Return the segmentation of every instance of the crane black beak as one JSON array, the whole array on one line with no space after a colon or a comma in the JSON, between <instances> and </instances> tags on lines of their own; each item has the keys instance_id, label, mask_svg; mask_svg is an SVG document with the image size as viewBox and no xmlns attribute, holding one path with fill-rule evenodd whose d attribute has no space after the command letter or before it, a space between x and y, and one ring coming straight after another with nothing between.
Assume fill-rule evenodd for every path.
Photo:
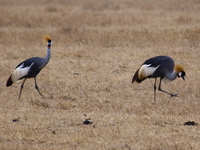
<instances>
[{"instance_id":1,"label":"crane black beak","mask_svg":"<svg viewBox=\"0 0 200 150\"><path fill-rule=\"evenodd\" d=\"M182 79L185 80L184 76L187 74L183 71L181 75Z\"/></svg>"},{"instance_id":2,"label":"crane black beak","mask_svg":"<svg viewBox=\"0 0 200 150\"><path fill-rule=\"evenodd\" d=\"M179 72L177 76L180 77L182 77L183 80L185 80L184 76L186 75L184 71L180 72Z\"/></svg>"},{"instance_id":3,"label":"crane black beak","mask_svg":"<svg viewBox=\"0 0 200 150\"><path fill-rule=\"evenodd\" d=\"M184 76L181 76L183 80L185 80Z\"/></svg>"}]
</instances>

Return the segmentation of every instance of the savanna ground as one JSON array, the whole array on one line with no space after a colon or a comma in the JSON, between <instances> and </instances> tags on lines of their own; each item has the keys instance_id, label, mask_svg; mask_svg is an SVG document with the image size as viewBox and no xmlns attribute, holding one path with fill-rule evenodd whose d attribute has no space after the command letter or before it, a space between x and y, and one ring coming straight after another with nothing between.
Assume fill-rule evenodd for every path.
<instances>
[{"instance_id":1,"label":"savanna ground","mask_svg":"<svg viewBox=\"0 0 200 150\"><path fill-rule=\"evenodd\" d=\"M193 121L200 123L200 83L199 79L200 71L200 49L199 45L200 35L200 2L196 0L81 0L59 0L55 1L41 0L28 1L24 0L19 1L13 0L0 0L0 47L1 55L0 90L1 94L0 109L0 149L12 150L17 149L82 149L139 150L196 150L200 149L200 132L199 125L193 126L185 126L184 122ZM155 105L154 100L153 89L154 79L149 79L139 84L131 84L132 77L135 72L145 60L156 55L167 55L173 57L176 64L181 64L185 66L186 80L178 79L172 82L163 82L162 88L173 93L179 93L179 97L173 98L163 92L157 92L157 101ZM34 79L27 80L20 100L17 99L22 81L18 82L7 88L5 85L8 78L18 64L28 58L36 56L44 57L46 53L46 46L43 42L43 37L46 33L52 37L52 56L50 61L37 77L38 85L45 98L41 97L34 87ZM88 125L82 123L87 119L93 123Z\"/></svg>"}]
</instances>

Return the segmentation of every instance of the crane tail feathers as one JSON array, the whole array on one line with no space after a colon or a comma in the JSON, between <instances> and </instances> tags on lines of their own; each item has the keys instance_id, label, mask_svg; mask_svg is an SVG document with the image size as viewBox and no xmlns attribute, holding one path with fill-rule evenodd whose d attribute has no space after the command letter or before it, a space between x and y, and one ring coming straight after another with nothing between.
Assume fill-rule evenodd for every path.
<instances>
[{"instance_id":1,"label":"crane tail feathers","mask_svg":"<svg viewBox=\"0 0 200 150\"><path fill-rule=\"evenodd\" d=\"M12 85L13 83L11 79L12 74L8 79L6 85L8 87Z\"/></svg>"},{"instance_id":2,"label":"crane tail feathers","mask_svg":"<svg viewBox=\"0 0 200 150\"><path fill-rule=\"evenodd\" d=\"M135 73L132 79L132 83L133 83L138 80L138 76L139 68Z\"/></svg>"},{"instance_id":3,"label":"crane tail feathers","mask_svg":"<svg viewBox=\"0 0 200 150\"><path fill-rule=\"evenodd\" d=\"M132 83L136 82L135 81L139 83L143 81L141 80L140 80L138 75L139 71L139 68L135 73L132 79Z\"/></svg>"}]
</instances>

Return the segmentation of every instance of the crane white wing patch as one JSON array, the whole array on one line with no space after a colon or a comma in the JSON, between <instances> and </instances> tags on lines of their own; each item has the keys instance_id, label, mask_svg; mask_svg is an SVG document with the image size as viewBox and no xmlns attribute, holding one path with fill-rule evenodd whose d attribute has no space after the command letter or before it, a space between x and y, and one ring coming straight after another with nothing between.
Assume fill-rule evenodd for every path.
<instances>
[{"instance_id":1,"label":"crane white wing patch","mask_svg":"<svg viewBox=\"0 0 200 150\"><path fill-rule=\"evenodd\" d=\"M139 70L139 74L137 75L139 75L139 79L141 80L153 74L155 70L159 67L159 65L156 67L148 67L152 64L144 64L144 66L143 64Z\"/></svg>"},{"instance_id":2,"label":"crane white wing patch","mask_svg":"<svg viewBox=\"0 0 200 150\"><path fill-rule=\"evenodd\" d=\"M30 69L34 62L31 64L32 65L23 68L24 64L24 63L15 69L13 73L12 72L12 77L11 77L13 84L15 82L24 76L26 76L28 73L29 69Z\"/></svg>"}]
</instances>

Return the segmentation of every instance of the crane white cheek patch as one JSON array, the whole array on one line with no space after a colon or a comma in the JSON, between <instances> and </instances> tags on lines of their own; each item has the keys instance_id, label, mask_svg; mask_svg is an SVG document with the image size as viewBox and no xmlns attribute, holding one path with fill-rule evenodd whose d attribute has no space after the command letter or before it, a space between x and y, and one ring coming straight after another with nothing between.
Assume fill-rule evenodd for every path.
<instances>
[{"instance_id":1,"label":"crane white cheek patch","mask_svg":"<svg viewBox=\"0 0 200 150\"><path fill-rule=\"evenodd\" d=\"M159 66L159 65L156 67L148 67L152 64L147 64L149 65L145 64L143 65L142 65L139 71L139 79L143 79L153 74L155 71Z\"/></svg>"},{"instance_id":2,"label":"crane white cheek patch","mask_svg":"<svg viewBox=\"0 0 200 150\"><path fill-rule=\"evenodd\" d=\"M20 65L19 67L15 69L13 73L11 78L13 83L15 82L24 76L27 75L29 70L33 64L33 62L30 66L26 67L23 68L24 64Z\"/></svg>"},{"instance_id":3,"label":"crane white cheek patch","mask_svg":"<svg viewBox=\"0 0 200 150\"><path fill-rule=\"evenodd\" d=\"M182 76L182 72L179 72L178 75L178 77L181 77Z\"/></svg>"}]
</instances>

